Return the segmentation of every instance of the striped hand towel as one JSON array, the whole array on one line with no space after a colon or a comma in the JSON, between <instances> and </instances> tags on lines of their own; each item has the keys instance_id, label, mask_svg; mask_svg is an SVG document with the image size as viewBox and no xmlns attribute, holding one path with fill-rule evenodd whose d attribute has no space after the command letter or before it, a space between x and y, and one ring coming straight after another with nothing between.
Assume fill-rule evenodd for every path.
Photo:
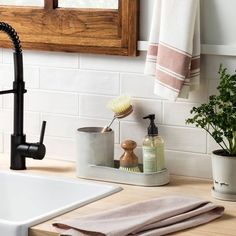
<instances>
[{"instance_id":1,"label":"striped hand towel","mask_svg":"<svg viewBox=\"0 0 236 236\"><path fill-rule=\"evenodd\" d=\"M154 93L163 98L170 100L175 100L179 97L188 99L189 91L198 88L200 83L200 17L199 0L155 0L155 3L150 35L145 70L145 74L155 76Z\"/></svg>"}]
</instances>

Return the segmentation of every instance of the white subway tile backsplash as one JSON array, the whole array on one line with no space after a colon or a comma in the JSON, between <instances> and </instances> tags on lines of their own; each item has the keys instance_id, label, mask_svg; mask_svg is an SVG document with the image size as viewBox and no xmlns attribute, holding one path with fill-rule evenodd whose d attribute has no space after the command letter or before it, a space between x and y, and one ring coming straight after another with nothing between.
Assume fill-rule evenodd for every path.
<instances>
[{"instance_id":1,"label":"white subway tile backsplash","mask_svg":"<svg viewBox=\"0 0 236 236\"><path fill-rule=\"evenodd\" d=\"M131 122L127 122L121 121L120 124L120 142L121 142L128 139L134 140L138 145L142 145L143 140L145 136L146 134L147 136L147 127L150 125L147 123L145 123L145 121L138 123Z\"/></svg>"},{"instance_id":2,"label":"white subway tile backsplash","mask_svg":"<svg viewBox=\"0 0 236 236\"><path fill-rule=\"evenodd\" d=\"M158 100L139 99L132 99L133 113L125 118L121 120L131 121L135 121L138 122L142 121L144 116L146 116L150 114L154 114L156 115L156 119L155 122L158 123L162 123L162 102Z\"/></svg>"},{"instance_id":3,"label":"white subway tile backsplash","mask_svg":"<svg viewBox=\"0 0 236 236\"><path fill-rule=\"evenodd\" d=\"M1 47L0 49L0 63L2 63L3 59L3 51L2 53L3 49Z\"/></svg>"},{"instance_id":4,"label":"white subway tile backsplash","mask_svg":"<svg viewBox=\"0 0 236 236\"><path fill-rule=\"evenodd\" d=\"M4 107L3 106L3 97L4 96L0 95L0 108ZM0 91L4 90L3 89L3 86L0 85ZM0 112L1 114L1 109Z\"/></svg>"},{"instance_id":5,"label":"white subway tile backsplash","mask_svg":"<svg viewBox=\"0 0 236 236\"><path fill-rule=\"evenodd\" d=\"M195 103L185 103L167 102L167 101L163 103L164 108L163 123L167 125L173 125L182 126L186 126L186 119L191 117L190 110L195 106L199 106L199 104ZM192 126L194 125L189 125Z\"/></svg>"},{"instance_id":6,"label":"white subway tile backsplash","mask_svg":"<svg viewBox=\"0 0 236 236\"><path fill-rule=\"evenodd\" d=\"M28 67L24 67L24 78L26 90L28 88L39 88L39 68L37 67L32 67L26 66ZM3 86L12 87L12 85L14 78L14 69L13 65L5 64L1 64L0 67L0 78L1 76L0 84Z\"/></svg>"},{"instance_id":7,"label":"white subway tile backsplash","mask_svg":"<svg viewBox=\"0 0 236 236\"><path fill-rule=\"evenodd\" d=\"M202 178L206 178L210 179L212 177L211 170L211 159L209 156L200 154L190 153L171 151L167 150L165 153L166 166L169 170L171 174L179 175L183 175L183 173L188 176L198 177L201 176Z\"/></svg>"},{"instance_id":8,"label":"white subway tile backsplash","mask_svg":"<svg viewBox=\"0 0 236 236\"><path fill-rule=\"evenodd\" d=\"M200 153L206 153L206 133L200 129L192 128L173 127L167 126L159 125L159 135L162 136L165 142L165 148L172 150L189 152ZM121 142L126 139L131 139L137 142L138 145L142 145L143 139L147 134L147 130L148 124L141 123L121 122Z\"/></svg>"},{"instance_id":9,"label":"white subway tile backsplash","mask_svg":"<svg viewBox=\"0 0 236 236\"><path fill-rule=\"evenodd\" d=\"M66 91L70 91L73 92L78 91L79 83L78 74L78 70L74 69L62 68L53 68L44 67L40 68L40 88L42 89Z\"/></svg>"},{"instance_id":10,"label":"white subway tile backsplash","mask_svg":"<svg viewBox=\"0 0 236 236\"><path fill-rule=\"evenodd\" d=\"M27 66L29 67L24 67L24 77L26 89L29 88L39 88L39 68L37 67L33 67Z\"/></svg>"},{"instance_id":11,"label":"white subway tile backsplash","mask_svg":"<svg viewBox=\"0 0 236 236\"><path fill-rule=\"evenodd\" d=\"M119 94L119 73L106 72L94 71L87 71L72 69L45 68L40 68L40 88L45 89L51 89L63 91L79 92L86 93L100 94L115 95Z\"/></svg>"},{"instance_id":12,"label":"white subway tile backsplash","mask_svg":"<svg viewBox=\"0 0 236 236\"><path fill-rule=\"evenodd\" d=\"M109 108L107 108L107 104L110 100L114 98L114 97L105 96L85 95L80 95L79 104L79 115L82 116L94 118L101 118L108 119L112 119L113 115L112 110L111 112Z\"/></svg>"},{"instance_id":13,"label":"white subway tile backsplash","mask_svg":"<svg viewBox=\"0 0 236 236\"><path fill-rule=\"evenodd\" d=\"M46 135L49 136L63 137L70 138L75 138L76 128L77 128L78 118L77 116L68 116L57 114L47 114L43 113L42 116L42 120L46 120L47 122Z\"/></svg>"},{"instance_id":14,"label":"white subway tile backsplash","mask_svg":"<svg viewBox=\"0 0 236 236\"><path fill-rule=\"evenodd\" d=\"M170 126L160 126L159 129L159 134L164 138L165 142L165 148L171 150L190 152L199 153L206 153L206 132L200 129L196 128L186 128Z\"/></svg>"},{"instance_id":15,"label":"white subway tile backsplash","mask_svg":"<svg viewBox=\"0 0 236 236\"><path fill-rule=\"evenodd\" d=\"M100 70L107 71L132 72L139 73L143 73L144 69L146 53L141 53L140 56L136 57L132 57L112 56L93 55L85 54L81 54L80 59L80 65L81 69Z\"/></svg>"},{"instance_id":16,"label":"white subway tile backsplash","mask_svg":"<svg viewBox=\"0 0 236 236\"><path fill-rule=\"evenodd\" d=\"M14 78L14 69L12 65L2 64L0 66L0 78L1 76L0 84L3 86L10 86L11 88Z\"/></svg>"},{"instance_id":17,"label":"white subway tile backsplash","mask_svg":"<svg viewBox=\"0 0 236 236\"><path fill-rule=\"evenodd\" d=\"M53 52L49 52L33 51L25 50L23 53L23 61L24 65L45 66L63 68L78 68L79 66L79 55L75 53L71 53ZM12 50L7 49L3 49L3 62L6 63L13 63L13 57Z\"/></svg>"},{"instance_id":18,"label":"white subway tile backsplash","mask_svg":"<svg viewBox=\"0 0 236 236\"><path fill-rule=\"evenodd\" d=\"M120 144L115 144L114 151L114 160L120 160L120 158L124 152L124 150L122 149Z\"/></svg>"},{"instance_id":19,"label":"white subway tile backsplash","mask_svg":"<svg viewBox=\"0 0 236 236\"><path fill-rule=\"evenodd\" d=\"M80 70L78 74L80 83L79 84L79 92L86 93L100 94L113 95L119 95L120 90L119 83L119 73L117 72L98 71L84 70Z\"/></svg>"},{"instance_id":20,"label":"white subway tile backsplash","mask_svg":"<svg viewBox=\"0 0 236 236\"><path fill-rule=\"evenodd\" d=\"M4 150L4 144L3 133L0 133L0 152L2 153Z\"/></svg>"},{"instance_id":21,"label":"white subway tile backsplash","mask_svg":"<svg viewBox=\"0 0 236 236\"><path fill-rule=\"evenodd\" d=\"M46 158L52 158L61 160L74 161L76 160L76 148L75 143L76 145L75 139L63 138L49 137L45 136L45 140L44 142L47 148Z\"/></svg>"},{"instance_id":22,"label":"white subway tile backsplash","mask_svg":"<svg viewBox=\"0 0 236 236\"><path fill-rule=\"evenodd\" d=\"M78 113L78 95L73 93L54 92L35 90L28 90L28 93L26 93L25 98L25 110L30 111L35 111L53 113L59 113L71 115L77 115ZM3 103L5 108L12 108L13 106L13 96L6 96L4 97L4 101Z\"/></svg>"},{"instance_id":23,"label":"white subway tile backsplash","mask_svg":"<svg viewBox=\"0 0 236 236\"><path fill-rule=\"evenodd\" d=\"M24 115L24 129L26 133L34 134L39 135L40 131L41 124L40 123L40 115L39 113L25 112ZM13 111L11 110L2 110L0 114L0 130L2 130L4 132L13 132Z\"/></svg>"},{"instance_id":24,"label":"white subway tile backsplash","mask_svg":"<svg viewBox=\"0 0 236 236\"><path fill-rule=\"evenodd\" d=\"M154 94L154 77L146 76L142 73L138 74L128 73L121 73L120 78L121 76L121 93L124 94L126 94L135 97L149 98L158 99L158 96Z\"/></svg>"},{"instance_id":25,"label":"white subway tile backsplash","mask_svg":"<svg viewBox=\"0 0 236 236\"><path fill-rule=\"evenodd\" d=\"M236 59L235 57L223 56L205 55L206 56L202 56L202 63L201 63L204 75L207 79L213 79L218 80L220 76L219 76L218 72L220 65L221 64L228 69L227 72L230 73L235 73L236 68L235 63L236 65Z\"/></svg>"},{"instance_id":26,"label":"white subway tile backsplash","mask_svg":"<svg viewBox=\"0 0 236 236\"><path fill-rule=\"evenodd\" d=\"M11 135L11 133L5 132L3 134L3 145L1 146L4 152L4 153L9 154L10 152ZM0 136L1 138L1 134Z\"/></svg>"}]
</instances>

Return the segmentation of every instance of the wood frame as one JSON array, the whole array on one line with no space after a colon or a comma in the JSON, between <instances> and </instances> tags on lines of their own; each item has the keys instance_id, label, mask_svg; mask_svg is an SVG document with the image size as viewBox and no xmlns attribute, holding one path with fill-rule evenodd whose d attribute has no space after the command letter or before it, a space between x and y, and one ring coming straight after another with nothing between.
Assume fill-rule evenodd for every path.
<instances>
[{"instance_id":1,"label":"wood frame","mask_svg":"<svg viewBox=\"0 0 236 236\"><path fill-rule=\"evenodd\" d=\"M44 0L44 8L36 7L24 7L0 6L0 20L9 24L18 32L21 40L23 49L32 49L52 51L77 52L96 53L103 54L129 56L137 56L138 17L139 9L139 0L119 0L119 10L101 9L89 9L67 8L58 8L58 0ZM0 47L13 47L4 34L0 34Z\"/></svg>"}]
</instances>

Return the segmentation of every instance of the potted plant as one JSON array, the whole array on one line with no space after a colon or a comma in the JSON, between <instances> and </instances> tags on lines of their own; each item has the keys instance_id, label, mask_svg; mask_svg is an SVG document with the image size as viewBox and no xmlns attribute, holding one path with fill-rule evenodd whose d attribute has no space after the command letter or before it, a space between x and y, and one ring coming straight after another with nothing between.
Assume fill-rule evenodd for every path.
<instances>
[{"instance_id":1,"label":"potted plant","mask_svg":"<svg viewBox=\"0 0 236 236\"><path fill-rule=\"evenodd\" d=\"M207 131L219 145L221 149L213 151L212 156L212 170L214 185L212 192L214 197L224 200L229 200L236 201L236 74L231 75L227 73L227 69L221 65L219 69L220 83L217 88L218 92L218 95L213 95L209 97L208 103L200 105L199 107L194 107L191 111L192 117L186 120L186 124L195 124L196 127L200 127Z\"/></svg>"}]
</instances>

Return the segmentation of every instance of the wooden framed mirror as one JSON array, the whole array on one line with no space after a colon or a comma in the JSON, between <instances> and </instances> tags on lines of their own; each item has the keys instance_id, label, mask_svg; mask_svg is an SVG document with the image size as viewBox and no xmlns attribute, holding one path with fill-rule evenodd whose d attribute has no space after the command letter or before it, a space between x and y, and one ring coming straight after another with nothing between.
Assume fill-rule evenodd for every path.
<instances>
[{"instance_id":1,"label":"wooden framed mirror","mask_svg":"<svg viewBox=\"0 0 236 236\"><path fill-rule=\"evenodd\" d=\"M60 0L43 0L43 6L22 6L0 5L0 20L13 26L19 34L22 44L23 49L32 49L52 51L77 52L96 53L103 54L129 56L137 56L138 15L139 7L139 0L118 0L117 9L99 8L92 8L60 7ZM0 34L0 47L12 47L11 43L4 34Z\"/></svg>"}]
</instances>

